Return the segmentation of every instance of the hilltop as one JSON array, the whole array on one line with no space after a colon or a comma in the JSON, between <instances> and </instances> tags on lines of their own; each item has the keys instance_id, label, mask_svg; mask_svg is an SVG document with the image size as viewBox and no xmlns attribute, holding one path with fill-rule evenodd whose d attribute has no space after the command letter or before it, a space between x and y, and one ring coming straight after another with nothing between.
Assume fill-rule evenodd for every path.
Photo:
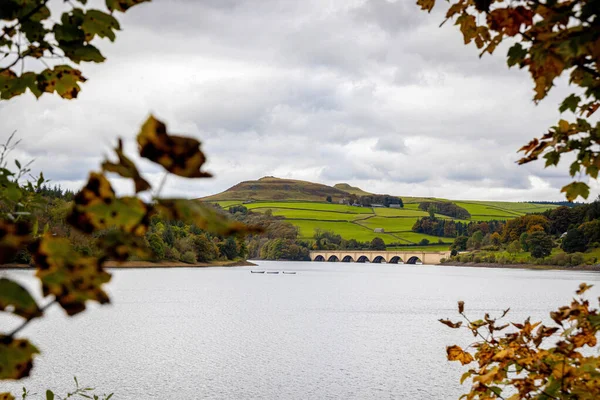
<instances>
[{"instance_id":1,"label":"hilltop","mask_svg":"<svg viewBox=\"0 0 600 400\"><path fill-rule=\"evenodd\" d=\"M271 200L286 201L294 200L313 201L324 201L330 195L335 203L348 196L348 192L340 189L322 184L298 180L275 178L277 177L264 177L257 180L241 182L221 193L198 199L204 201L244 200L265 201Z\"/></svg>"}]
</instances>

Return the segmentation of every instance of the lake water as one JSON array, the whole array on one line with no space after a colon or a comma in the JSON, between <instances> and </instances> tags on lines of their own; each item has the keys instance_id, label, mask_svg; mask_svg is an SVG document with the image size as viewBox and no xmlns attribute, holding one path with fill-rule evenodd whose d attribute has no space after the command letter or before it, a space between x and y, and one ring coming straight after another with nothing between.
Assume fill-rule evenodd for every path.
<instances>
[{"instance_id":1,"label":"lake water","mask_svg":"<svg viewBox=\"0 0 600 400\"><path fill-rule=\"evenodd\" d=\"M153 269L113 270L113 281L107 286L113 302L110 306L92 306L81 315L68 319L58 307L50 310L47 317L30 325L24 332L44 353L36 360L32 377L17 383L0 382L0 389L18 391L24 385L38 394L46 388L62 391L72 389L72 376L105 392L115 392L114 399L456 399L467 390L458 383L462 368L445 360L445 346L452 344L466 345L474 339L467 331L449 329L437 322L437 318L456 317L456 301L465 300L467 312L474 317L511 307L511 320L521 320L528 315L547 319L550 310L569 301L579 282L598 283L600 273L471 268L441 266L289 262L260 262L258 267L183 269ZM3 271L0 276L10 276L31 287L35 282L30 271ZM251 274L250 269L297 271L295 275ZM3 332L18 320L0 317ZM597 297L600 293L595 287L590 297Z\"/></svg>"}]
</instances>

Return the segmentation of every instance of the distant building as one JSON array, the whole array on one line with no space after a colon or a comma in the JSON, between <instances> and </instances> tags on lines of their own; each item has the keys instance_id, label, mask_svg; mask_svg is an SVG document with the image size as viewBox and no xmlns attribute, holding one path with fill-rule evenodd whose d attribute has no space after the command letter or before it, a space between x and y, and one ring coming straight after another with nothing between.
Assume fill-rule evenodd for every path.
<instances>
[{"instance_id":1,"label":"distant building","mask_svg":"<svg viewBox=\"0 0 600 400\"><path fill-rule=\"evenodd\" d=\"M362 207L362 205L358 203L353 203L352 206L358 207Z\"/></svg>"},{"instance_id":2,"label":"distant building","mask_svg":"<svg viewBox=\"0 0 600 400\"><path fill-rule=\"evenodd\" d=\"M389 204L389 207L392 208L401 208L400 204Z\"/></svg>"},{"instance_id":3,"label":"distant building","mask_svg":"<svg viewBox=\"0 0 600 400\"><path fill-rule=\"evenodd\" d=\"M256 200L251 200L253 199L244 201L243 202L242 204L248 204L256 202L254 201Z\"/></svg>"},{"instance_id":4,"label":"distant building","mask_svg":"<svg viewBox=\"0 0 600 400\"><path fill-rule=\"evenodd\" d=\"M371 207L380 208L384 207L384 205L382 204L371 204Z\"/></svg>"},{"instance_id":5,"label":"distant building","mask_svg":"<svg viewBox=\"0 0 600 400\"><path fill-rule=\"evenodd\" d=\"M384 229L385 228L375 228L374 231L376 233L383 233L385 232Z\"/></svg>"}]
</instances>

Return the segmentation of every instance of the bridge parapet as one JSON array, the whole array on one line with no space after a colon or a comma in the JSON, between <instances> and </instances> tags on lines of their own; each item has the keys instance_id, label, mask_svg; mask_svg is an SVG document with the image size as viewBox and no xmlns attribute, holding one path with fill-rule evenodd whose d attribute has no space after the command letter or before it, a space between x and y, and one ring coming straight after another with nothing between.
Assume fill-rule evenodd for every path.
<instances>
[{"instance_id":1,"label":"bridge parapet","mask_svg":"<svg viewBox=\"0 0 600 400\"><path fill-rule=\"evenodd\" d=\"M416 264L419 261L424 264L440 264L442 259L450 257L450 251L440 252L410 251L369 251L336 250L332 251L311 251L310 254L311 261L347 262L394 263Z\"/></svg>"}]
</instances>

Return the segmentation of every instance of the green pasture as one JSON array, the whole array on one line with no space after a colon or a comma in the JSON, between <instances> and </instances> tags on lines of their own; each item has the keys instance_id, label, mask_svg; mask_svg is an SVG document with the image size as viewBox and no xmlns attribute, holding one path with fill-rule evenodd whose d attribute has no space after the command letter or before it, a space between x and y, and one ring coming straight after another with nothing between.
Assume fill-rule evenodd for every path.
<instances>
[{"instance_id":1,"label":"green pasture","mask_svg":"<svg viewBox=\"0 0 600 400\"><path fill-rule=\"evenodd\" d=\"M371 230L354 223L348 222L321 221L303 220L289 220L289 222L298 227L300 231L300 237L306 239L312 239L314 235L315 229L328 230L332 231L340 235L345 239L354 239L358 241L365 242L373 240L375 237L379 237L384 240L385 243L400 242L397 238L385 233L375 233Z\"/></svg>"},{"instance_id":2,"label":"green pasture","mask_svg":"<svg viewBox=\"0 0 600 400\"><path fill-rule=\"evenodd\" d=\"M401 209L393 208L373 208L374 213L378 216L389 217L421 217L428 216L428 213L420 210L408 208Z\"/></svg>"},{"instance_id":3,"label":"green pasture","mask_svg":"<svg viewBox=\"0 0 600 400\"><path fill-rule=\"evenodd\" d=\"M357 221L357 223L370 229L370 230L374 230L376 228L383 228L386 232L390 232L411 231L413 226L417 219L416 217L398 218L389 218L379 216Z\"/></svg>"},{"instance_id":4,"label":"green pasture","mask_svg":"<svg viewBox=\"0 0 600 400\"><path fill-rule=\"evenodd\" d=\"M244 204L248 209L260 211L259 209L275 208L280 209L298 209L320 211L326 211L344 213L364 214L367 213L373 214L372 208L361 207L357 207L340 204L309 202L253 202L255 203Z\"/></svg>"},{"instance_id":5,"label":"green pasture","mask_svg":"<svg viewBox=\"0 0 600 400\"><path fill-rule=\"evenodd\" d=\"M269 208L255 208L255 212L264 212L270 209L275 216L282 216L288 219L303 219L312 220L335 221L351 221L363 218L371 217L374 214L363 214L347 213L327 211L305 210L301 209Z\"/></svg>"}]
</instances>

